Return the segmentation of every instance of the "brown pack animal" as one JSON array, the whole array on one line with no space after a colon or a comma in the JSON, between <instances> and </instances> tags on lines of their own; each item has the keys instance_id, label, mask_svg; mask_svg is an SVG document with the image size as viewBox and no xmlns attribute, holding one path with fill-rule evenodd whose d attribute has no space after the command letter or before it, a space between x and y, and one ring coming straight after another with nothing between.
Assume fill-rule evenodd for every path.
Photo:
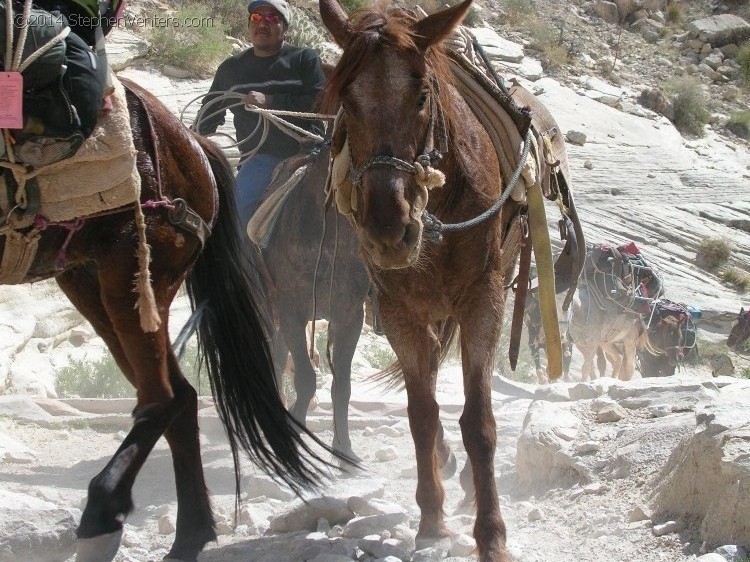
<instances>
[{"instance_id":1,"label":"brown pack animal","mask_svg":"<svg viewBox=\"0 0 750 562\"><path fill-rule=\"evenodd\" d=\"M89 484L87 501L78 530L78 562L111 561L117 552L125 518L134 509L130 489L156 442L164 434L172 453L178 503L175 538L167 558L193 562L206 543L217 538L201 462L196 391L184 377L170 343L168 330L170 304L185 280L192 304L207 313L193 316L219 415L227 430L239 485L239 453L243 450L264 470L298 488L314 484L319 473L307 455L310 445L279 399L256 277L247 253L246 235L238 225L233 172L217 146L185 128L157 98L133 84L128 84L127 100L141 185L141 201L79 221L75 230L68 224L47 224L38 234L38 251L22 283L54 277L65 294L104 340L121 370L138 392L133 426L110 461ZM150 282L153 292L154 317L144 319L134 283L141 272L137 258L142 234L151 250ZM10 246L10 236L0 229L0 262ZM145 218L143 225L136 219L142 206Z\"/></svg>"},{"instance_id":2,"label":"brown pack animal","mask_svg":"<svg viewBox=\"0 0 750 562\"><path fill-rule=\"evenodd\" d=\"M647 309L653 295L658 295L661 289L661 283L649 267L631 266L618 249L606 244L597 244L587 251L585 263L578 286L578 294L572 305L568 334L575 346L583 354L582 381L592 380L596 377L594 361L603 366L602 355L613 364L613 377L629 381L634 374L636 351L647 344L649 336L639 313ZM647 295L641 292L651 284L656 288Z\"/></svg>"},{"instance_id":3,"label":"brown pack animal","mask_svg":"<svg viewBox=\"0 0 750 562\"><path fill-rule=\"evenodd\" d=\"M359 238L361 254L377 291L383 328L401 364L408 400L408 415L416 453L418 477L416 500L421 512L417 539L420 543L449 535L443 513L444 493L439 471L439 408L434 395L439 362L455 326L459 326L464 380L465 406L460 420L463 442L470 461L477 513L474 533L481 562L509 562L505 525L501 515L494 471L496 428L491 399L492 366L502 324L506 284L511 281L520 246L520 204L508 198L496 214L465 228L445 232L441 243L433 235L437 222L459 224L482 215L512 189L503 185L499 160L488 133L453 84L449 62L441 42L454 31L470 7L470 0L420 19L405 10L376 8L359 12L350 19L337 0L319 0L322 20L344 52L326 87L329 109L344 104L334 135L333 155L344 154L349 162L338 170L336 157L332 175L341 174L352 186L343 204Z\"/></svg>"},{"instance_id":4,"label":"brown pack animal","mask_svg":"<svg viewBox=\"0 0 750 562\"><path fill-rule=\"evenodd\" d=\"M736 351L740 350L742 346L750 337L750 308L746 311L743 306L738 314L736 321L732 327L726 343L729 348Z\"/></svg>"},{"instance_id":5,"label":"brown pack animal","mask_svg":"<svg viewBox=\"0 0 750 562\"><path fill-rule=\"evenodd\" d=\"M683 363L687 355L695 350L696 342L696 330L691 311L684 305L664 299L659 299L651 304L651 312L648 316L647 330L648 330L649 345L638 351L637 356L640 371L643 377L670 376L674 374L676 369Z\"/></svg>"},{"instance_id":6,"label":"brown pack animal","mask_svg":"<svg viewBox=\"0 0 750 562\"><path fill-rule=\"evenodd\" d=\"M332 207L325 207L325 185L328 172L330 146L321 145L308 156L305 174L289 194L276 216L273 228L268 233L262 249L263 260L268 272L269 297L278 326L273 339L273 354L277 369L283 368L290 352L294 366L294 383L297 399L290 409L295 418L304 426L308 409L316 391L316 376L309 352L310 347L305 330L309 320L327 319L334 382L331 388L334 418L333 448L351 458L357 457L352 450L348 421L348 408L351 391L351 363L363 325L364 305L370 285L366 270L358 255L358 242L351 225ZM264 206L262 202L258 212L263 212Z\"/></svg>"}]
</instances>

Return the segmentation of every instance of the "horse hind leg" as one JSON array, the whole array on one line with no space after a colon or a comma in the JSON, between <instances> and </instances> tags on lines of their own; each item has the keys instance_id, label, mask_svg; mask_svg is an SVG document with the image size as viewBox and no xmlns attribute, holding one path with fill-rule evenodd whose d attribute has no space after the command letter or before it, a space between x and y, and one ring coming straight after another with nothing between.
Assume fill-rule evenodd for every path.
<instances>
[{"instance_id":1,"label":"horse hind leg","mask_svg":"<svg viewBox=\"0 0 750 562\"><path fill-rule=\"evenodd\" d=\"M171 382L178 413L164 432L172 454L178 504L175 539L172 547L166 558L183 561L194 560L207 543L216 540L215 525L202 465L197 414L198 407L196 391L183 375L173 353L169 349L168 362Z\"/></svg>"},{"instance_id":2,"label":"horse hind leg","mask_svg":"<svg viewBox=\"0 0 750 562\"><path fill-rule=\"evenodd\" d=\"M166 362L168 339L166 318L162 318L162 327L156 332L148 335L141 330L138 314L134 307L134 296L131 290L132 272L125 267L120 271L115 266L107 268L108 277L87 269L73 270L57 278L59 285L107 344L124 373L137 388L138 404L133 413L134 421L133 427L105 468L91 480L88 489L88 499L77 531L78 541L77 562L106 562L116 555L125 517L133 510L132 487L137 475L153 447L179 411L179 406L172 398L172 391L169 387ZM118 274L124 274L125 282Z\"/></svg>"},{"instance_id":3,"label":"horse hind leg","mask_svg":"<svg viewBox=\"0 0 750 562\"><path fill-rule=\"evenodd\" d=\"M294 363L294 384L297 397L295 402L289 411L301 425L305 426L307 412L316 390L316 374L309 356L306 337L306 321L299 318L282 317L281 324L282 332Z\"/></svg>"}]
</instances>

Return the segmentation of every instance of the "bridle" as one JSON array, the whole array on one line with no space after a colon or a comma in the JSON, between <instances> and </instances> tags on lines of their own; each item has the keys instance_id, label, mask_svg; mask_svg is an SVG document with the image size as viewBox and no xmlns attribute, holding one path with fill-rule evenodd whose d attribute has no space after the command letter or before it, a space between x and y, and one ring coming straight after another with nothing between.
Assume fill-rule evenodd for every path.
<instances>
[{"instance_id":1,"label":"bridle","mask_svg":"<svg viewBox=\"0 0 750 562\"><path fill-rule=\"evenodd\" d=\"M427 132L423 150L414 163L392 156L381 154L372 155L359 167L355 167L349 144L350 179L354 190L360 187L365 172L375 166L389 166L417 176L417 183L426 182L430 172L448 151L447 131L443 111L437 99L439 92L438 84L435 80L429 96L430 110L430 122ZM441 242L443 232L464 230L477 225L496 214L511 194L526 163L532 142L532 131L530 127L525 138L521 157L510 181L504 188L500 196L491 207L479 215L464 222L448 224L442 222L425 208L422 212L423 234L426 238L434 242ZM436 131L438 136L438 148L434 147Z\"/></svg>"},{"instance_id":2,"label":"bridle","mask_svg":"<svg viewBox=\"0 0 750 562\"><path fill-rule=\"evenodd\" d=\"M420 168L425 169L435 166L448 151L448 141L444 115L441 107L436 98L439 92L437 82L433 81L433 91L429 94L430 120L422 153L416 158L415 162L411 163L397 157L381 154L372 155L359 167L354 167L354 160L349 146L350 176L351 182L355 188L360 187L363 175L366 171L374 166L390 166L402 171L416 175L420 174ZM435 148L435 134L437 128L439 147Z\"/></svg>"}]
</instances>

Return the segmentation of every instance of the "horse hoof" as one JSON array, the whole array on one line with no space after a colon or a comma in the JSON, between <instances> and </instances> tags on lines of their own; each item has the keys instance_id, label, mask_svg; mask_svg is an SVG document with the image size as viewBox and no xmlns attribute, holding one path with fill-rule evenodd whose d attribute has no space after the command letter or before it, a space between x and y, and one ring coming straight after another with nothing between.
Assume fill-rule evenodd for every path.
<instances>
[{"instance_id":1,"label":"horse hoof","mask_svg":"<svg viewBox=\"0 0 750 562\"><path fill-rule=\"evenodd\" d=\"M437 537L431 536L417 536L415 542L416 549L420 550L428 548L433 548L437 550L442 550L446 552L450 551L452 544L452 538L453 534L447 531L446 531Z\"/></svg>"},{"instance_id":2,"label":"horse hoof","mask_svg":"<svg viewBox=\"0 0 750 562\"><path fill-rule=\"evenodd\" d=\"M77 539L76 562L109 562L113 560L119 548L121 537L124 530L120 530L107 534L85 539Z\"/></svg>"},{"instance_id":3,"label":"horse hoof","mask_svg":"<svg viewBox=\"0 0 750 562\"><path fill-rule=\"evenodd\" d=\"M456 472L457 468L457 461L454 453L451 450L449 457L441 467L440 469L441 475L442 480L447 480L454 476Z\"/></svg>"}]
</instances>

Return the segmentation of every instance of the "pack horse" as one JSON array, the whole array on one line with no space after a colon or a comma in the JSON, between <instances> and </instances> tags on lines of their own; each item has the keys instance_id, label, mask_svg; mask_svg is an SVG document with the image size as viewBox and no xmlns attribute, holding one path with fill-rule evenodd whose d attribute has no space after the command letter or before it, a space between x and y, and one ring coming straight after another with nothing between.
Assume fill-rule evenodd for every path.
<instances>
[{"instance_id":1,"label":"pack horse","mask_svg":"<svg viewBox=\"0 0 750 562\"><path fill-rule=\"evenodd\" d=\"M505 525L500 510L494 470L496 427L491 400L492 367L502 324L506 284L511 280L526 231L523 211L527 191L517 182L520 172L504 174L492 136L504 134L483 124L455 84L453 60L442 42L457 29L472 1L468 0L420 19L416 13L396 8L364 10L349 18L337 0L319 0L322 20L344 52L326 84L326 111L342 107L333 130L331 186L339 211L346 215L357 233L363 259L377 292L383 328L400 362L408 399L408 416L416 453L418 478L416 500L421 512L417 541L424 542L449 535L443 513L444 491L440 478L439 419L435 392L440 360L459 326L465 402L460 421L463 442L468 455L477 514L474 532L481 562L509 562ZM542 204L542 192L528 189L529 207L533 196ZM552 268L551 251L547 245L549 274ZM521 146L516 145L512 153L518 161ZM546 220L537 224L546 235ZM528 150L519 159L524 164Z\"/></svg>"}]
</instances>

